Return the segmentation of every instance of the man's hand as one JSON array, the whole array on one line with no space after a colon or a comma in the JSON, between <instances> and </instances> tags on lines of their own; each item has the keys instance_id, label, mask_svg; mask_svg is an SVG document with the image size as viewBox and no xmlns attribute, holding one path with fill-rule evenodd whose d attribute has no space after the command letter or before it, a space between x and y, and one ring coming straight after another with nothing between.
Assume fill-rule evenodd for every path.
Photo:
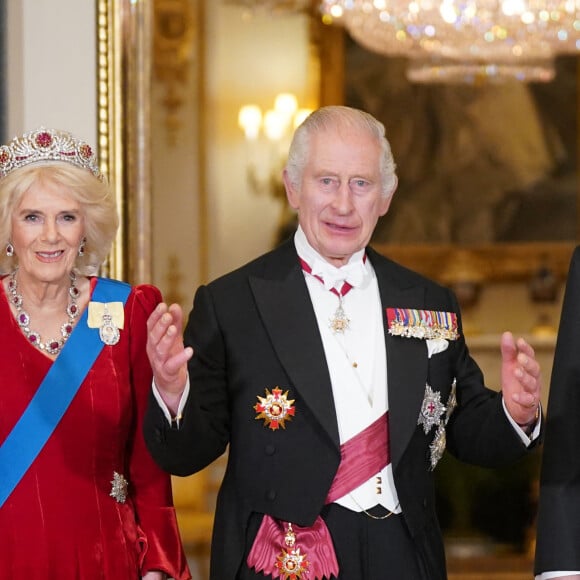
<instances>
[{"instance_id":1,"label":"man's hand","mask_svg":"<svg viewBox=\"0 0 580 580\"><path fill-rule=\"evenodd\" d=\"M150 316L147 323L148 335L146 350L153 372L155 384L162 398L172 412L176 413L187 379L187 363L193 354L193 349L189 347L184 347L182 335L183 325L183 314L179 305L173 304L169 307L164 303L160 303Z\"/></svg>"},{"instance_id":2,"label":"man's hand","mask_svg":"<svg viewBox=\"0 0 580 580\"><path fill-rule=\"evenodd\" d=\"M534 424L538 413L541 395L541 381L540 368L533 349L522 337L515 341L513 335L509 332L504 332L501 338L501 352L502 356L501 379L502 393L507 410L516 423L522 426L530 426Z\"/></svg>"}]
</instances>

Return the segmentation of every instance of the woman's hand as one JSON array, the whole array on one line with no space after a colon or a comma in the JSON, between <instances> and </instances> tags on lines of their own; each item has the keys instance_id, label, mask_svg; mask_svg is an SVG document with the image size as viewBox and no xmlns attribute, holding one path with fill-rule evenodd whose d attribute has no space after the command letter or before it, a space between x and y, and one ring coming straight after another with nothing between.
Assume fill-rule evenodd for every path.
<instances>
[{"instance_id":1,"label":"woman's hand","mask_svg":"<svg viewBox=\"0 0 580 580\"><path fill-rule=\"evenodd\" d=\"M164 572L158 571L149 571L142 576L142 580L166 580L167 578L166 574Z\"/></svg>"}]
</instances>

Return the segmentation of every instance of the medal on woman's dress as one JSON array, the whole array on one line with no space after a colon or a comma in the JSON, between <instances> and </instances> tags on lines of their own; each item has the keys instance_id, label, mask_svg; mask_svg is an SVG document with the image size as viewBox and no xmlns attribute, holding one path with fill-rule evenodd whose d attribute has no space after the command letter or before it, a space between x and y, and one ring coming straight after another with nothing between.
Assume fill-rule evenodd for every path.
<instances>
[{"instance_id":1,"label":"medal on woman's dress","mask_svg":"<svg viewBox=\"0 0 580 580\"><path fill-rule=\"evenodd\" d=\"M103 343L111 346L117 344L120 338L120 332L118 328L115 324L106 304L105 304L102 318L102 322L99 331L99 335Z\"/></svg>"},{"instance_id":2,"label":"medal on woman's dress","mask_svg":"<svg viewBox=\"0 0 580 580\"><path fill-rule=\"evenodd\" d=\"M112 302L104 303L104 302L90 301L88 307L88 324L89 328L98 329L100 340L105 344L111 346L116 345L120 339L120 332L124 327L124 306L122 302Z\"/></svg>"}]
</instances>

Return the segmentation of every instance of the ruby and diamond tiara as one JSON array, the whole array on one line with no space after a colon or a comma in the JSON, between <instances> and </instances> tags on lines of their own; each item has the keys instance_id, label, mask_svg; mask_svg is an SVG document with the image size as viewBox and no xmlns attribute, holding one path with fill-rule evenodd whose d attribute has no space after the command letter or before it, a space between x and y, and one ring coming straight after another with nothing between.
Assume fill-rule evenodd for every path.
<instances>
[{"instance_id":1,"label":"ruby and diamond tiara","mask_svg":"<svg viewBox=\"0 0 580 580\"><path fill-rule=\"evenodd\" d=\"M95 152L87 143L76 138L68 132L40 127L39 129L26 133L21 137L15 137L9 144L0 146L0 178L4 177L14 170L34 163L54 161L60 161L70 163L78 167L89 171L100 180L104 179L103 175L99 169Z\"/></svg>"}]
</instances>

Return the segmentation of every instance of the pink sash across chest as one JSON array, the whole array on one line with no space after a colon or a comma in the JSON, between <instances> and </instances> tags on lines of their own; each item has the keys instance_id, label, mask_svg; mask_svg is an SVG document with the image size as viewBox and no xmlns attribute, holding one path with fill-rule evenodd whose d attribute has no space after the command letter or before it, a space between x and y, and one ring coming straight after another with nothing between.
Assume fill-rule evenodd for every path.
<instances>
[{"instance_id":1,"label":"pink sash across chest","mask_svg":"<svg viewBox=\"0 0 580 580\"><path fill-rule=\"evenodd\" d=\"M327 496L325 503L329 504L344 496L361 485L389 464L388 413L385 413L360 433L341 445L341 462ZM339 567L330 534L323 519L319 515L311 527L303 527L291 524L296 536L296 546L306 557L308 563L309 579L314 580L338 576ZM280 576L280 572L276 566L277 557L285 547L284 539L286 531L286 524L265 514L247 560L248 566L275 578Z\"/></svg>"}]
</instances>

